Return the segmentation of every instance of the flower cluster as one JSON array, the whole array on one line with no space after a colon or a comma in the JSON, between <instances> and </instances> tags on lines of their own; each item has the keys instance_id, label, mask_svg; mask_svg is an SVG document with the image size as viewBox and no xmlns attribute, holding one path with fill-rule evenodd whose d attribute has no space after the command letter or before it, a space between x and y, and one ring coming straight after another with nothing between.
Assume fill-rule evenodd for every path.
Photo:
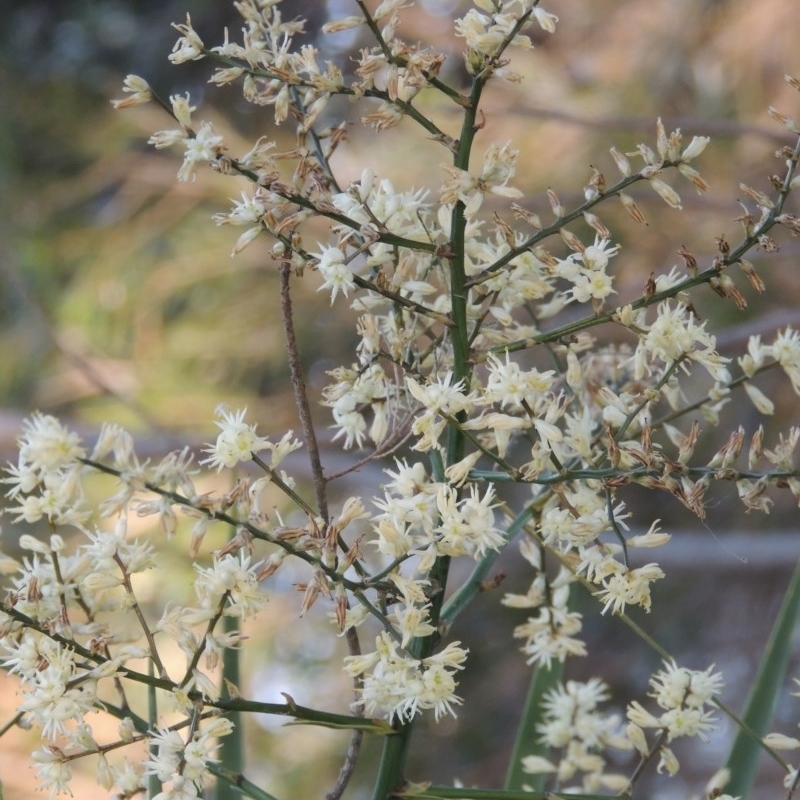
<instances>
[{"instance_id":1,"label":"flower cluster","mask_svg":"<svg viewBox=\"0 0 800 800\"><path fill-rule=\"evenodd\" d=\"M156 549L149 540L128 534L127 515L158 515L162 529L171 534L178 525L175 507L183 507L194 522L193 549L197 553L209 519L234 503L234 499L202 504L194 487L192 459L185 451L171 454L149 469L137 460L130 435L116 425L105 425L90 456L79 436L51 417L37 413L25 422L19 441L19 462L9 467L7 496L18 505L18 519L35 522L44 515L54 528L76 528L79 535L54 533L46 541L24 533L18 543L27 554L20 563L6 557L2 570L8 577L8 596L0 630L3 666L21 681L20 719L40 730L41 746L33 755L42 787L54 794L68 792L73 762L80 757L95 757L98 782L108 790L116 785L121 797L132 797L142 789L147 773L172 784L162 797L200 797L217 739L231 731L230 721L220 718L194 729L188 741L179 735L180 722L149 734L145 720L130 711L122 679L148 680L134 665L146 658L169 696L163 708L180 711L190 720L204 699L219 699L220 687L216 677L222 651L240 646L243 634L217 626L223 616L244 618L257 612L267 599L258 582L265 564L253 561L238 544L233 551L215 554L207 566L195 561L194 589L198 605L169 604L159 621L147 619L138 599L134 583L140 574L158 568ZM230 456L232 467L244 446L251 454L269 446L244 420L244 411L227 414L212 463ZM82 499L95 491L86 485L99 471L116 475L119 484L100 506L100 516L116 516L115 524L89 526ZM150 737L154 747L152 763L113 762L106 754L125 744ZM101 709L115 711L120 720L119 739L99 742L89 720ZM171 680L161 654L163 635L183 649L187 665L182 677ZM275 462L294 447L290 435L280 445L269 445ZM47 496L64 498L34 515L34 503ZM107 689L116 684L123 705L109 705ZM236 503L247 521L250 496L246 493Z\"/></svg>"},{"instance_id":2,"label":"flower cluster","mask_svg":"<svg viewBox=\"0 0 800 800\"><path fill-rule=\"evenodd\" d=\"M396 644L385 631L377 637L375 652L361 656L348 656L345 660L345 671L354 677L366 673L360 693L360 702L367 714L379 713L403 721L411 720L419 711L433 709L436 719L447 713L454 714L453 706L460 704L463 700L454 693L457 685L453 673L463 668L463 663L467 657L467 651L461 647L459 642L451 642L441 652L423 659L416 660L400 653Z\"/></svg>"},{"instance_id":3,"label":"flower cluster","mask_svg":"<svg viewBox=\"0 0 800 800\"><path fill-rule=\"evenodd\" d=\"M719 424L726 405L741 387L760 414L772 414L776 405L757 384L762 373L777 366L800 395L800 333L787 327L767 345L754 336L739 359L724 357L691 292L704 284L740 309L746 300L733 275L743 274L757 292L764 286L747 253L778 251L770 232L800 225L784 207L794 187L800 146L784 156L786 171L771 195L744 185L743 240L733 247L721 236L706 268L683 246L680 265L643 279L639 297L619 277L626 253L602 216L605 201L617 198L635 223L645 221L630 188L639 183L676 210L683 203L669 175L703 192L708 186L693 165L710 140L655 126L655 142L610 155L621 177L613 184L595 167L572 209L550 188L542 198L526 198L516 180L519 152L511 143L490 141L478 152L483 93L494 79L519 82L507 54L555 31L558 18L534 0L477 0L454 24L470 85L467 92L442 78L445 56L399 36L405 0L388 0L325 26L323 34L357 29L372 41L358 50L351 71L320 61L314 44L296 42L305 21L284 18L278 0L241 0L242 37L208 48L186 17L170 61L209 61L214 85L240 84L244 101L270 109L278 126L291 120L297 141L285 151L266 136L237 149L203 119L187 94L161 100L143 78L127 77L118 109L156 101L178 124L150 136L154 148L182 147L179 181L194 180L202 166L238 183L231 209L213 216L218 225L244 228L231 254L268 238L280 278L280 306L302 435L260 436L244 409L216 411L217 437L198 463L188 447L153 463L139 461L129 433L106 424L92 452L54 417L36 413L22 426L18 459L6 472L12 525L48 522L48 540L21 533L22 563L7 562L9 592L0 630L5 667L21 681L20 718L40 731L41 746L34 755L42 785L54 794L68 791L72 762L95 758L98 781L121 798L135 797L145 781L159 784L158 800L199 797L212 771L218 740L233 732L227 711L254 710L355 731L335 798L344 790L364 730L392 734L379 781L389 795L405 782L403 756L417 714L456 715L468 650L450 636L451 625L477 595L503 583L493 561L515 538L532 579L523 593L506 592L502 604L529 615L513 632L527 661L542 669L589 652L582 635L586 614L625 615L631 606L649 612L663 569L649 553L671 542L657 520L636 521L625 502L626 486L661 491L703 518L706 493L714 481L731 481L746 509L770 510L769 490L786 487L800 502L800 474L793 460L800 427L778 434L770 450L763 427L735 430L721 447L697 448L702 428ZM721 677L668 663L649 681L657 712L632 702L623 734L618 718L599 712L610 691L599 677L551 690L538 710L540 743L558 752L525 758L523 769L585 792L630 791L637 779L608 771L606 749L632 749L670 775L679 769L670 742L709 731ZM347 646L343 672L354 682L352 714L248 700L230 683L225 664L246 639L236 622L257 616L267 601L268 583L289 559L301 569L299 615L324 604ZM326 468L314 424L291 312L291 288L301 279L357 315L354 352L330 372L320 400L332 419L334 447L368 451L336 475ZM360 121L375 133L398 125L419 126L444 161L427 187L404 186L370 166L340 177L333 154L347 146L347 121L334 122L343 95L365 109ZM157 553L167 540L174 548L188 532L187 594L154 609L139 602L140 574L164 568ZM382 487L365 485L342 502L335 478L394 454ZM458 140L423 103L423 93L440 96L465 115ZM284 461L302 441L309 458L314 499ZM119 717L118 737L97 742L87 717L101 710ZM128 682L146 684L162 696L148 714L133 711ZM146 743L148 754L133 764L110 754L132 742ZM132 533L133 517L154 517L160 534ZM117 483L102 499L86 482L101 474ZM207 546L211 526L225 527L229 537L215 548ZM218 776L244 792L248 780L220 768ZM594 604L577 612L572 601L581 586ZM165 660L166 642L176 643L185 665ZM362 653L360 638L369 636L375 649ZM233 479L219 490L220 473Z\"/></svg>"},{"instance_id":4,"label":"flower cluster","mask_svg":"<svg viewBox=\"0 0 800 800\"><path fill-rule=\"evenodd\" d=\"M219 470L226 468L230 469L242 462L248 462L261 451L267 450L271 452L270 467L274 470L288 454L302 446L301 442L293 437L293 431L288 431L277 444L257 435L255 431L255 425L244 422L246 409L231 412L219 407L216 412L221 419L216 422L221 431L215 443L207 448L208 457L199 463L209 464Z\"/></svg>"},{"instance_id":5,"label":"flower cluster","mask_svg":"<svg viewBox=\"0 0 800 800\"><path fill-rule=\"evenodd\" d=\"M715 719L713 711L709 707L722 688L722 676L710 667L704 671L690 670L679 666L674 662L669 662L650 679L651 695L661 711L657 714L650 713L639 702L633 701L627 709L628 724L626 730L627 736L643 758L650 758L656 750L659 756L658 771L674 775L679 769L679 763L668 743L680 737L696 737L705 741L705 733L713 728ZM658 740L654 747L647 742L646 730L658 732Z\"/></svg>"},{"instance_id":6,"label":"flower cluster","mask_svg":"<svg viewBox=\"0 0 800 800\"><path fill-rule=\"evenodd\" d=\"M606 773L606 761L601 752L608 748L630 750L631 746L622 729L620 717L601 713L597 707L610 699L608 687L599 678L584 682L570 681L547 693L542 702L544 720L537 728L541 744L560 753L556 761L540 756L524 756L521 765L526 773L551 775L568 791L579 791L594 793L604 790L626 791L630 781L625 775ZM579 784L570 783L579 775L583 778Z\"/></svg>"},{"instance_id":7,"label":"flower cluster","mask_svg":"<svg viewBox=\"0 0 800 800\"><path fill-rule=\"evenodd\" d=\"M45 517L55 525L79 524L87 517L80 489L81 458L86 454L77 435L69 431L54 417L38 413L26 420L19 442L19 456L17 464L9 466L9 475L2 481L12 486L8 493L9 498L16 500L19 504L9 510L16 512L16 520L33 523Z\"/></svg>"}]
</instances>

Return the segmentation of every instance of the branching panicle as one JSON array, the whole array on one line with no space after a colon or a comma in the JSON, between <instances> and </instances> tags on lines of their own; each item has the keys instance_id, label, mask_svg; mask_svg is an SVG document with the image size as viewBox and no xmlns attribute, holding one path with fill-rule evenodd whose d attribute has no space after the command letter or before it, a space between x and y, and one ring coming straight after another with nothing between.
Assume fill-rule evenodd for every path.
<instances>
[{"instance_id":1,"label":"branching panicle","mask_svg":"<svg viewBox=\"0 0 800 800\"><path fill-rule=\"evenodd\" d=\"M513 630L528 663L546 671L574 656L591 658L583 627L590 612L626 619L629 608L651 611L653 586L666 575L655 554L671 541L658 520L637 521L623 499L626 486L660 490L704 519L706 494L713 482L732 482L745 509L769 512L773 490L787 489L800 504L799 427L777 434L738 429L711 455L696 446L702 430L716 426L739 388L761 416L776 409L760 379L767 370L781 371L794 394L800 394L800 333L790 327L750 339L739 357L722 356L711 324L698 315L708 287L740 309L747 303L737 267L755 290L784 230L798 234L798 216L786 209L799 180L800 137L784 154L785 170L765 190L742 184L740 239L717 238L714 258L705 263L676 242L683 266L641 275L639 295L618 279L626 259L621 237L600 214L617 198L637 224L645 221L629 190L650 190L671 209L683 208L677 186L708 189L694 163L710 142L705 135L686 140L656 120L654 141L610 154L622 177L614 183L595 167L574 207L550 188L544 196L552 221L524 208L517 149L507 141L476 145L487 118L481 101L495 82L521 80L509 67L514 51L556 31L558 18L534 0L481 0L454 23L470 84L462 91L441 78L445 55L399 37L404 0L353 4L357 14L325 25L324 34L360 29L373 41L358 53L352 73L295 41L305 23L283 18L279 2L241 1L242 38L208 48L187 17L169 61L209 61L213 85L240 85L244 98L296 129L297 145L284 151L264 136L239 153L185 95L160 99L144 79L128 75L118 109L155 100L178 125L152 134L153 147L183 149L177 180L190 181L205 167L238 183L232 208L214 215L215 224L244 227L231 255L267 242L280 275L280 294L271 309L282 315L288 368L303 438L261 436L245 409L217 409L218 434L197 464L187 448L152 464L138 460L131 435L107 424L91 454L79 437L51 416L33 413L20 434L18 460L5 473L11 526L45 521L52 530L47 542L21 534L22 562L0 561L10 587L0 630L4 667L21 682L18 722L36 726L42 744L33 755L43 789L69 791L70 763L97 756L99 783L126 799L158 783L157 799L198 797L212 775L250 797L270 797L246 778L216 763L219 739L235 734L228 712L266 713L353 732L331 799L346 793L365 732L386 737L372 797L384 800L404 789L408 745L418 715L454 716L464 701L457 684L470 655L449 629L477 595L501 586L493 561L515 540L532 578L527 591L504 594L503 605L530 615ZM723 678L711 668L690 671L669 658L650 680L653 711L637 700L628 704L625 719L600 711L612 691L601 677L554 686L542 696L536 734L520 766L558 791L630 793L648 766L672 775L681 767L670 744L681 736L705 740ZM228 684L224 656L247 645L244 621L258 617L285 580L302 591L295 608L300 617L323 605L347 646L343 672L354 682L353 714L245 698L247 687ZM302 279L357 314L353 360L330 370L318 403L332 419L334 447L367 451L336 473L325 466L326 447L318 429L289 285ZM402 124L436 143L447 162L426 188L406 187L366 166L356 181L337 175L335 153L348 148L344 123L330 122L338 95L356 102L364 125L377 132ZM159 539L177 538L187 528L194 597L167 600L155 615L143 573L164 574ZM458 139L444 132L422 97L440 96L461 114ZM147 722L128 707L130 682L148 684L160 697ZM97 742L86 718L99 708L120 717L119 737ZM149 751L136 765L109 758L114 751L145 740ZM358 493L339 498L334 480L364 467ZM156 517L161 534L151 541L126 523L135 517ZM638 764L610 771L607 750L639 754ZM311 468L310 490L291 454L304 445ZM772 749L800 747L798 740L773 734L765 743ZM116 489L98 500L97 475L116 478ZM122 698L119 708L106 703L101 689L114 682ZM382 484L369 486L367 468L383 459ZM228 491L213 488L213 475L237 474ZM797 137L795 120L774 110L770 114ZM208 547L216 527L230 531L224 545ZM593 605L575 610L575 594L586 589ZM641 634L664 657L656 635ZM506 217L490 210L507 202Z\"/></svg>"}]
</instances>

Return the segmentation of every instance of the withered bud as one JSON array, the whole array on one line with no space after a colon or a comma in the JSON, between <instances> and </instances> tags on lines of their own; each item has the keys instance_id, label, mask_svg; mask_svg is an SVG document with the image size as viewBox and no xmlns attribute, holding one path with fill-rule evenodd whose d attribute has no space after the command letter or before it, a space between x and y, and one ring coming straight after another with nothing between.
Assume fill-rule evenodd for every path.
<instances>
[{"instance_id":1,"label":"withered bud","mask_svg":"<svg viewBox=\"0 0 800 800\"><path fill-rule=\"evenodd\" d=\"M266 560L256 576L256 580L260 582L274 574L281 565L284 559L288 555L288 551L281 549L276 551Z\"/></svg>"},{"instance_id":2,"label":"withered bud","mask_svg":"<svg viewBox=\"0 0 800 800\"><path fill-rule=\"evenodd\" d=\"M558 265L558 261L551 253L540 246L539 246L532 250L534 256L545 264L551 270Z\"/></svg>"},{"instance_id":3,"label":"withered bud","mask_svg":"<svg viewBox=\"0 0 800 800\"><path fill-rule=\"evenodd\" d=\"M776 242L772 238L765 234L764 234L759 237L758 242L759 247L766 252L772 253L779 252L780 248Z\"/></svg>"},{"instance_id":4,"label":"withered bud","mask_svg":"<svg viewBox=\"0 0 800 800\"><path fill-rule=\"evenodd\" d=\"M585 246L578 236L569 231L565 228L560 228L559 233L562 239L572 251L583 253L585 250Z\"/></svg>"},{"instance_id":5,"label":"withered bud","mask_svg":"<svg viewBox=\"0 0 800 800\"><path fill-rule=\"evenodd\" d=\"M750 450L747 455L747 469L754 470L758 467L758 463L761 459L761 456L764 451L764 425L759 425L757 430L750 441Z\"/></svg>"},{"instance_id":6,"label":"withered bud","mask_svg":"<svg viewBox=\"0 0 800 800\"><path fill-rule=\"evenodd\" d=\"M681 197L671 186L661 179L656 177L650 177L648 180L651 187L669 206L677 210L682 210Z\"/></svg>"},{"instance_id":7,"label":"withered bud","mask_svg":"<svg viewBox=\"0 0 800 800\"><path fill-rule=\"evenodd\" d=\"M676 253L684 260L687 271L693 276L697 273L697 262L693 254L686 249L684 244L682 245Z\"/></svg>"},{"instance_id":8,"label":"withered bud","mask_svg":"<svg viewBox=\"0 0 800 800\"><path fill-rule=\"evenodd\" d=\"M678 166L678 171L693 184L699 193L708 191L709 187L708 183L703 179L699 172L695 169L682 162Z\"/></svg>"},{"instance_id":9,"label":"withered bud","mask_svg":"<svg viewBox=\"0 0 800 800\"><path fill-rule=\"evenodd\" d=\"M512 229L496 212L493 216L494 222L498 230L501 234L507 245L511 250L515 245L515 237Z\"/></svg>"},{"instance_id":10,"label":"withered bud","mask_svg":"<svg viewBox=\"0 0 800 800\"><path fill-rule=\"evenodd\" d=\"M743 210L744 213L740 216L734 219L734 221L742 223L745 233L748 237L753 234L755 227L756 220L748 208L740 201L738 201L740 206Z\"/></svg>"},{"instance_id":11,"label":"withered bud","mask_svg":"<svg viewBox=\"0 0 800 800\"><path fill-rule=\"evenodd\" d=\"M741 452L743 445L745 433L744 427L740 426L737 431L733 432L724 446L720 448L708 464L709 467L726 469L730 467L738 457Z\"/></svg>"},{"instance_id":12,"label":"withered bud","mask_svg":"<svg viewBox=\"0 0 800 800\"><path fill-rule=\"evenodd\" d=\"M660 117L659 117L656 124L657 130L657 149L662 159L667 157L668 145L669 144L664 125Z\"/></svg>"},{"instance_id":13,"label":"withered bud","mask_svg":"<svg viewBox=\"0 0 800 800\"><path fill-rule=\"evenodd\" d=\"M739 183L739 188L756 202L760 206L764 208L770 209L774 208L774 203L766 194L743 183Z\"/></svg>"},{"instance_id":14,"label":"withered bud","mask_svg":"<svg viewBox=\"0 0 800 800\"><path fill-rule=\"evenodd\" d=\"M616 441L612 433L611 428L607 426L606 429L606 444L609 461L612 467L616 469L620 462L621 454Z\"/></svg>"},{"instance_id":15,"label":"withered bud","mask_svg":"<svg viewBox=\"0 0 800 800\"><path fill-rule=\"evenodd\" d=\"M622 192L619 193L619 198L628 214L638 223L646 225L648 224L644 216L636 204L632 197Z\"/></svg>"},{"instance_id":16,"label":"withered bud","mask_svg":"<svg viewBox=\"0 0 800 800\"><path fill-rule=\"evenodd\" d=\"M586 188L594 190L595 195L601 195L605 192L606 182L604 175L598 169L591 165L592 173Z\"/></svg>"},{"instance_id":17,"label":"withered bud","mask_svg":"<svg viewBox=\"0 0 800 800\"><path fill-rule=\"evenodd\" d=\"M723 235L718 236L720 237L715 237L715 241L718 250L723 256L727 256L730 251L730 246Z\"/></svg>"},{"instance_id":18,"label":"withered bud","mask_svg":"<svg viewBox=\"0 0 800 800\"><path fill-rule=\"evenodd\" d=\"M343 18L331 21L323 25L322 30L322 34L333 34L359 27L365 24L364 16L349 16Z\"/></svg>"},{"instance_id":19,"label":"withered bud","mask_svg":"<svg viewBox=\"0 0 800 800\"><path fill-rule=\"evenodd\" d=\"M626 156L620 152L614 147L610 148L610 152L618 168L624 177L629 177L631 174L631 166L630 162Z\"/></svg>"},{"instance_id":20,"label":"withered bud","mask_svg":"<svg viewBox=\"0 0 800 800\"><path fill-rule=\"evenodd\" d=\"M800 218L791 214L782 214L776 217L776 222L787 226L791 229L792 233L796 235L800 234Z\"/></svg>"},{"instance_id":21,"label":"withered bud","mask_svg":"<svg viewBox=\"0 0 800 800\"><path fill-rule=\"evenodd\" d=\"M760 276L757 273L752 263L743 259L739 263L739 265L753 289L760 293L764 292L766 287L764 282Z\"/></svg>"},{"instance_id":22,"label":"withered bud","mask_svg":"<svg viewBox=\"0 0 800 800\"><path fill-rule=\"evenodd\" d=\"M610 231L600 219L596 215L589 212L584 212L583 216L588 225L594 230L603 238L610 239L611 235Z\"/></svg>"},{"instance_id":23,"label":"withered bud","mask_svg":"<svg viewBox=\"0 0 800 800\"><path fill-rule=\"evenodd\" d=\"M699 321L702 319L693 304L688 298L689 297L682 293L678 295L678 296L686 310L691 314L693 318Z\"/></svg>"},{"instance_id":24,"label":"withered bud","mask_svg":"<svg viewBox=\"0 0 800 800\"><path fill-rule=\"evenodd\" d=\"M769 498L764 496L767 488L767 480L763 477L754 482L739 482L737 486L741 500L747 508L767 513L772 502Z\"/></svg>"},{"instance_id":25,"label":"withered bud","mask_svg":"<svg viewBox=\"0 0 800 800\"><path fill-rule=\"evenodd\" d=\"M233 170L234 160L222 153L217 153L209 165L213 171L219 172L220 174L227 175Z\"/></svg>"},{"instance_id":26,"label":"withered bud","mask_svg":"<svg viewBox=\"0 0 800 800\"><path fill-rule=\"evenodd\" d=\"M554 215L558 219L564 216L565 210L558 197L552 189L548 188L547 193L547 197Z\"/></svg>"},{"instance_id":27,"label":"withered bud","mask_svg":"<svg viewBox=\"0 0 800 800\"><path fill-rule=\"evenodd\" d=\"M732 298L736 304L737 308L741 310L745 309L748 306L745 298L732 279L728 274L722 274L719 279L721 286L725 292L726 296Z\"/></svg>"},{"instance_id":28,"label":"withered bud","mask_svg":"<svg viewBox=\"0 0 800 800\"><path fill-rule=\"evenodd\" d=\"M728 296L726 291L718 277L712 277L709 281L709 285L712 290L721 297L725 298Z\"/></svg>"},{"instance_id":29,"label":"withered bud","mask_svg":"<svg viewBox=\"0 0 800 800\"><path fill-rule=\"evenodd\" d=\"M335 611L337 627L340 632L344 631L346 622L347 602L346 597L340 596L336 598Z\"/></svg>"},{"instance_id":30,"label":"withered bud","mask_svg":"<svg viewBox=\"0 0 800 800\"><path fill-rule=\"evenodd\" d=\"M693 453L700 432L699 423L695 420L690 431L680 444L678 458L681 463L686 464Z\"/></svg>"},{"instance_id":31,"label":"withered bud","mask_svg":"<svg viewBox=\"0 0 800 800\"><path fill-rule=\"evenodd\" d=\"M782 124L789 131L796 134L800 133L800 129L795 119L780 112L771 105L768 109L768 115L773 119Z\"/></svg>"},{"instance_id":32,"label":"withered bud","mask_svg":"<svg viewBox=\"0 0 800 800\"><path fill-rule=\"evenodd\" d=\"M539 216L533 212L527 210L515 203L511 203L511 209L517 217L523 219L536 230L541 230L543 226Z\"/></svg>"}]
</instances>

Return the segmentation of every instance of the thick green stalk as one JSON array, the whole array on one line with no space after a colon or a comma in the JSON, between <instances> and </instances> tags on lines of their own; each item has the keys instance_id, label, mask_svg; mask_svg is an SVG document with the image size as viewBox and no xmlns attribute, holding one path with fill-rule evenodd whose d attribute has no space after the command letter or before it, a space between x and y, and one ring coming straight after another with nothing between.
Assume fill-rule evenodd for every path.
<instances>
[{"instance_id":1,"label":"thick green stalk","mask_svg":"<svg viewBox=\"0 0 800 800\"><path fill-rule=\"evenodd\" d=\"M403 777L403 772L407 756L411 731L413 723L397 724L396 728L397 734L386 738L384 744L373 794L373 800L388 800L393 793L401 788Z\"/></svg>"},{"instance_id":2,"label":"thick green stalk","mask_svg":"<svg viewBox=\"0 0 800 800\"><path fill-rule=\"evenodd\" d=\"M542 701L546 693L560 682L563 671L563 663L558 660L551 662L550 666L538 665L533 669L522 717L518 726L504 786L505 790L521 790L524 785L531 785L535 791L544 792L545 774L532 775L525 773L522 767L522 759L528 755L537 755L546 757L548 748L538 741L537 727L542 721Z\"/></svg>"},{"instance_id":3,"label":"thick green stalk","mask_svg":"<svg viewBox=\"0 0 800 800\"><path fill-rule=\"evenodd\" d=\"M244 752L245 740L241 712L232 711L227 714L234 727L231 733L221 739L219 751L219 763L224 770L235 775L242 775L244 768ZM222 697L230 698L229 686L238 687L240 683L240 650L227 647L223 652L223 676ZM243 794L231 781L223 779L217 781L214 794L215 800L235 800ZM239 628L239 620L231 616L224 616L223 623L225 633L237 632Z\"/></svg>"},{"instance_id":4,"label":"thick green stalk","mask_svg":"<svg viewBox=\"0 0 800 800\"><path fill-rule=\"evenodd\" d=\"M629 794L620 794L610 795L604 792L595 794L580 793L556 794L549 792L531 792L519 790L491 789L442 786L429 786L413 793L414 800L564 800L568 798L572 800L633 800Z\"/></svg>"},{"instance_id":5,"label":"thick green stalk","mask_svg":"<svg viewBox=\"0 0 800 800\"><path fill-rule=\"evenodd\" d=\"M463 381L468 389L470 379L469 334L467 319L467 295L465 265L465 236L466 222L463 203L457 202L454 208L451 219L450 285L452 326L450 332L453 349L453 381ZM385 800L402 785L404 769L413 725L413 721L395 725L397 735L386 737L373 796L373 800ZM453 164L460 169L468 169L471 147L476 131L477 109L483 82L479 77L474 82L469 105L465 110L460 139ZM449 557L440 557L431 569L431 581L437 590L432 598L430 615L433 625L437 623L443 603L449 566ZM445 467L463 458L464 436L455 425L448 428ZM413 642L409 650L421 660L430 655L439 639L438 633Z\"/></svg>"},{"instance_id":6,"label":"thick green stalk","mask_svg":"<svg viewBox=\"0 0 800 800\"><path fill-rule=\"evenodd\" d=\"M147 689L148 711L148 721L150 730L156 730L158 717L156 688L153 684L149 684ZM161 790L161 783L155 774L149 774L147 777L147 797L149 800L157 795ZM158 753L151 740L149 744L150 753L153 758L157 757ZM148 672L151 677L154 677L154 665L152 659L148 663Z\"/></svg>"},{"instance_id":7,"label":"thick green stalk","mask_svg":"<svg viewBox=\"0 0 800 800\"><path fill-rule=\"evenodd\" d=\"M800 562L798 562L784 598L782 606L773 627L756 677L751 687L742 716L743 723L738 732L726 765L730 771L731 779L725 790L735 795L749 796L756 777L759 758L765 747L761 739L768 731L776 703L790 662L794 637L800 617Z\"/></svg>"}]
</instances>

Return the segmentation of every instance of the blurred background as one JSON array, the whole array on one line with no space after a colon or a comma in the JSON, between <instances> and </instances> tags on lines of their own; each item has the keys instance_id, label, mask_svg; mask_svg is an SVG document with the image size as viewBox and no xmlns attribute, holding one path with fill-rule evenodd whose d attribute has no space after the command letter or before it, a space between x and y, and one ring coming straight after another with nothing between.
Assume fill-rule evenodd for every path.
<instances>
[{"instance_id":1,"label":"blurred background","mask_svg":"<svg viewBox=\"0 0 800 800\"><path fill-rule=\"evenodd\" d=\"M157 455L187 441L196 445L214 438L213 410L217 404L246 405L264 435L297 428L276 304L277 278L268 240L259 239L235 259L228 257L240 229L217 228L210 220L246 187L235 180L201 170L196 183L176 183L179 154L147 147L147 136L173 124L155 105L113 112L126 73L140 74L163 96L190 91L197 119L211 119L236 153L264 134L291 148L293 133L274 129L271 111L244 104L237 87L210 87L205 61L173 67L167 60L186 12L207 45L221 43L225 25L238 36L238 15L226 0L22 0L0 5L0 453L8 461L23 417L35 409L61 416L90 436L102 420L118 421L137 433L143 454ZM740 181L768 191L770 175L784 171L774 152L793 139L766 115L769 106L800 117L800 96L784 82L784 73L800 75L800 7L792 0L573 0L545 6L562 17L556 36L534 32L535 50L511 53L523 83L493 83L485 98L486 126L477 139L476 158L490 142L511 140L521 151L517 184L525 193L523 204L549 219L545 190L552 186L568 209L579 203L593 165L616 181L609 146L627 152L643 141L654 146L656 117L686 135L711 135L713 144L696 164L712 188L701 198L687 183L668 178L682 194L685 211L679 214L646 190L633 193L650 224L638 227L610 203L599 212L623 248L615 263L619 301L638 297L651 272L669 271L682 244L705 266L714 258L716 237L739 241ZM669 500L630 493L627 503L660 518L675 540L663 557L668 576L656 590L653 614L639 620L688 666L703 669L716 660L728 683L724 700L739 710L799 550L796 506L778 495L771 517L744 516L732 486L718 488L705 526ZM457 719L424 728L412 755L410 779L498 786L529 674L510 634L525 617L498 611L500 593L480 597L455 632L474 651L461 688L467 702ZM311 645L296 622L298 605L289 575L254 634L248 691L266 700L282 689L304 704L326 703L346 710L346 685L325 666L341 643ZM783 325L800 323L799 241L782 235L780 253L755 258L768 290L760 297L736 274L749 306L743 311L704 288L693 295L697 311L718 333L722 354L736 356L752 332L768 340ZM332 783L346 741L340 733L276 729L268 720L251 726L252 777L280 797L319 798ZM364 110L343 101L332 105L326 123L350 119L349 138L333 160L343 185L358 178L365 164L404 187L429 185L445 155L440 146L422 139L409 122L377 136L357 122ZM351 313L341 304L332 311L311 275L295 290L298 327L312 390L318 396L330 367L350 363L354 338ZM569 676L580 679L598 671L614 688L641 695L654 660L623 626L592 617L588 646L602 648L601 663L571 664ZM404 34L447 52L443 78L462 88L467 81L451 22L470 5L456 0L429 0L404 13ZM356 12L349 0L283 2L284 17L308 17L306 40L347 68L351 54L369 42L348 34L317 38L324 21ZM22 758L32 736L17 731L0 739L0 775L7 800L29 797L34 781ZM675 782L649 782L646 797L670 799L697 793L714 769L705 750ZM797 398L779 376L758 383L778 405L776 416L765 421L768 442L797 418ZM741 423L751 432L761 420L742 394L725 411L722 431ZM448 132L457 132L456 109L425 95L418 102ZM498 568L509 573L504 588L524 592L531 577L510 553ZM350 798L365 797L376 753L368 746ZM779 707L783 733L795 733L798 699L786 696ZM0 726L12 714L15 685L0 675ZM76 797L106 797L90 776L76 779ZM380 476L363 472L356 478L366 497L374 495ZM712 744L722 762L731 726L724 724ZM348 463L348 457L326 443L328 463ZM3 548L15 555L13 526L6 522ZM763 778L778 784L768 765ZM320 411L320 431L330 423Z\"/></svg>"}]
</instances>

